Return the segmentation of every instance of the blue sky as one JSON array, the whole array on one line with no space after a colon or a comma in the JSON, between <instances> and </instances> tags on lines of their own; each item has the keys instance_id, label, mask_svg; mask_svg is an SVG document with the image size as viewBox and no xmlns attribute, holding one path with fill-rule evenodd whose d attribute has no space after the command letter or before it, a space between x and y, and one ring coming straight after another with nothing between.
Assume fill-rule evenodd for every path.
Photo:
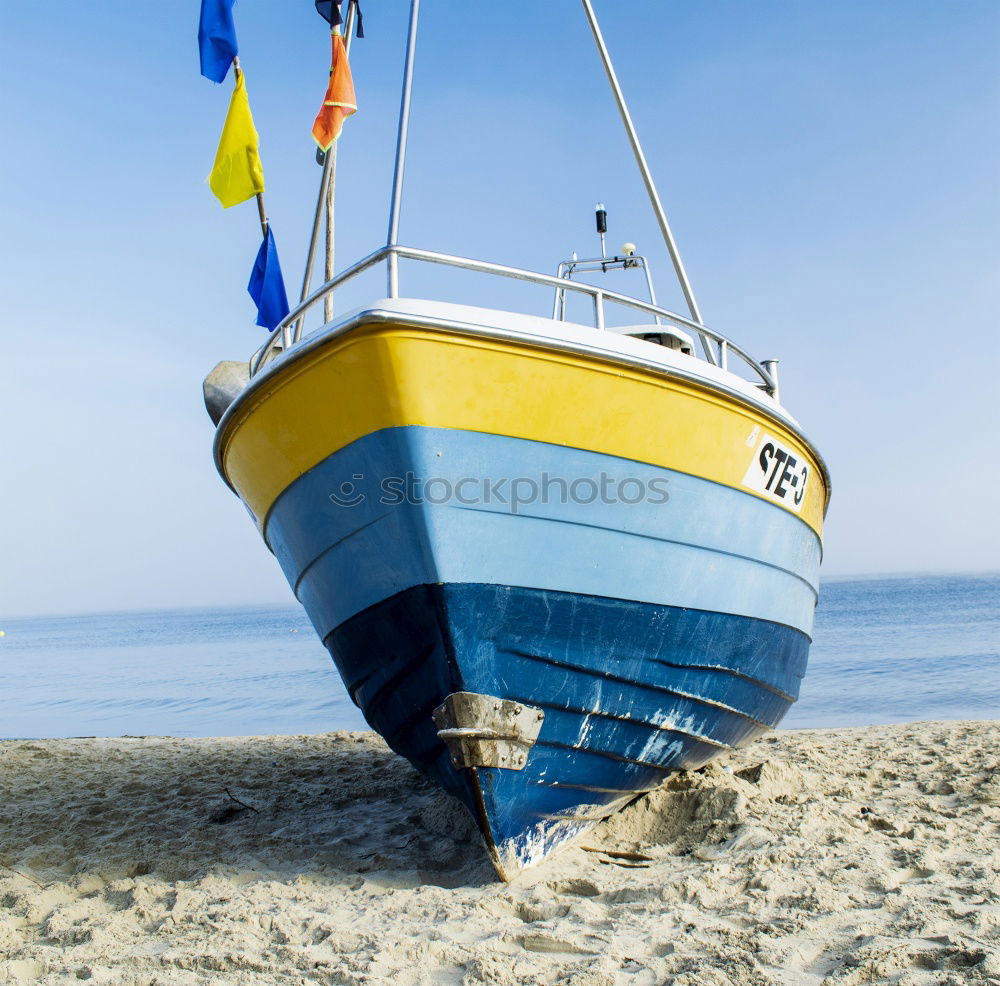
<instances>
[{"instance_id":1,"label":"blue sky","mask_svg":"<svg viewBox=\"0 0 1000 986\"><path fill-rule=\"evenodd\" d=\"M828 459L834 478L825 574L997 569L1000 531L993 508L1000 476L996 396L1000 201L1000 3L911 0L596 2L606 35L706 321L761 357L780 357L784 400ZM210 423L201 405L200 380L217 359L246 357L262 340L245 286L260 237L253 203L223 211L206 185L230 91L198 76L197 5L107 2L38 13L32 4L0 7L3 256L0 275L6 329L3 355L0 614L289 601L290 593L243 511L213 471ZM579 5L569 0L501 7L492 3L424 0L402 234L403 242L549 271L573 250L593 251L593 202L609 206L612 246L631 239L651 258L662 303L683 308ZM251 103L261 136L268 205L291 294L297 292L318 177L309 130L325 86L329 39L310 1L241 2L235 14ZM339 161L338 256L346 264L384 239L406 12L404 0L367 0L365 40L355 42L353 64L361 111L347 123ZM404 269L403 293L447 291L454 299L515 306L522 296L475 281L422 280ZM345 307L382 291L374 279L340 299Z\"/></svg>"}]
</instances>

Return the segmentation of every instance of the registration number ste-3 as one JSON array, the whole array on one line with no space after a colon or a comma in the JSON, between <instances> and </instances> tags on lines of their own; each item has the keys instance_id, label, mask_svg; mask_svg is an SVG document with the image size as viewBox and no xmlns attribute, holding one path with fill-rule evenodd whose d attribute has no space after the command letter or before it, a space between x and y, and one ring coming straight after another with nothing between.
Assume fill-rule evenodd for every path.
<instances>
[{"instance_id":1,"label":"registration number ste-3","mask_svg":"<svg viewBox=\"0 0 1000 986\"><path fill-rule=\"evenodd\" d=\"M761 434L757 442L754 457L743 480L744 486L799 513L804 498L810 473L807 463L772 436Z\"/></svg>"}]
</instances>

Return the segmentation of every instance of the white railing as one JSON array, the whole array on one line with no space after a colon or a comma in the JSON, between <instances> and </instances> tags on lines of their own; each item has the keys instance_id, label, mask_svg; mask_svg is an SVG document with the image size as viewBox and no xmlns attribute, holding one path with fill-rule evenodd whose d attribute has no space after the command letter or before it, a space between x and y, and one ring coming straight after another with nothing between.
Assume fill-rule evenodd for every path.
<instances>
[{"instance_id":1,"label":"white railing","mask_svg":"<svg viewBox=\"0 0 1000 986\"><path fill-rule=\"evenodd\" d=\"M556 291L570 291L592 298L594 327L599 330L606 330L605 306L608 302L641 312L692 331L699 337L707 361L726 370L730 354L735 355L760 378L762 389L777 399L778 389L774 361L766 361L770 366L762 365L728 338L704 325L652 303L585 283L547 274L410 247L395 245L381 247L320 286L295 307L273 331L264 346L250 360L251 377L257 373L276 349L289 351L302 341L305 315L314 306L349 281L382 262L386 262L391 298L396 296L398 260L411 260L515 279L551 288Z\"/></svg>"}]
</instances>

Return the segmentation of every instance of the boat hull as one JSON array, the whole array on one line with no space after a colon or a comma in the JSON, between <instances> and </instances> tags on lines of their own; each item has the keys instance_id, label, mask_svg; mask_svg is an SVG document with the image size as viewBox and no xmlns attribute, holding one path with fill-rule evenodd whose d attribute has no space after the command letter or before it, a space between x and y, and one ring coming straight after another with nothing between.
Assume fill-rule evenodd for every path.
<instances>
[{"instance_id":1,"label":"boat hull","mask_svg":"<svg viewBox=\"0 0 1000 986\"><path fill-rule=\"evenodd\" d=\"M489 852L501 876L509 878L638 794L656 788L674 769L699 767L724 750L750 741L778 722L796 696L807 658L808 638L798 630L750 618L533 588L464 583L414 586L370 608L333 630L324 640L351 695L389 745L463 801L481 824ZM458 691L494 696L543 711L545 721L521 771L496 767L456 768L431 716L444 697Z\"/></svg>"},{"instance_id":2,"label":"boat hull","mask_svg":"<svg viewBox=\"0 0 1000 986\"><path fill-rule=\"evenodd\" d=\"M478 822L497 871L507 879L665 778L671 770L695 767L775 726L796 697L806 665L821 555L820 528L826 493L817 461L805 441L766 409L668 373L636 371L524 340L480 340L461 334L382 323L332 338L306 358L276 369L222 421L217 450L223 473L244 499L368 722L400 753L464 802ZM520 768L456 763L431 714L449 695L465 691L535 709L544 721ZM759 487L752 470L768 440L814 481L796 489L786 468L786 502Z\"/></svg>"}]
</instances>

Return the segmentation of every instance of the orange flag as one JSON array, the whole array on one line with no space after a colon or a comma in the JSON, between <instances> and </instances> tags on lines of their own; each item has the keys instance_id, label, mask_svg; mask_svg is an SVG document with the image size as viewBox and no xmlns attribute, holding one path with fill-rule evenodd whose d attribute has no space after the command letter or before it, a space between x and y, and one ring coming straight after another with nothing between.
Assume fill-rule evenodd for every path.
<instances>
[{"instance_id":1,"label":"orange flag","mask_svg":"<svg viewBox=\"0 0 1000 986\"><path fill-rule=\"evenodd\" d=\"M344 120L357 110L353 81L342 36L335 31L332 35L332 63L328 88L323 103L312 128L312 134L320 149L326 152L340 135Z\"/></svg>"}]
</instances>

